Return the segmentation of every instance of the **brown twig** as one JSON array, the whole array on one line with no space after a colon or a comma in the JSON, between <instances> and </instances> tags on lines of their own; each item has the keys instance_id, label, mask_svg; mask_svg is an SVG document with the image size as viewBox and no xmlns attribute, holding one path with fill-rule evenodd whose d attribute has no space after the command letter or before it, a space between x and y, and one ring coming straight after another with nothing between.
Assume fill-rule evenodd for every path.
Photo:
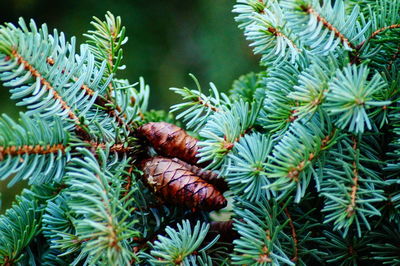
<instances>
[{"instance_id":1,"label":"brown twig","mask_svg":"<svg viewBox=\"0 0 400 266\"><path fill-rule=\"evenodd\" d=\"M17 146L15 145L6 147L4 146L0 146L0 161L2 161L5 156L16 156L26 154L41 154L43 155L52 153L56 153L61 151L63 154L68 147L62 144L55 144L51 145L49 144L45 145L37 144L35 145L27 145ZM129 146L125 148L124 144L118 143L109 147L110 151L120 153L128 153L133 152L134 148ZM98 148L102 149L106 149L106 143L98 143L91 141L83 141L87 143L93 153L95 153Z\"/></svg>"},{"instance_id":2,"label":"brown twig","mask_svg":"<svg viewBox=\"0 0 400 266\"><path fill-rule=\"evenodd\" d=\"M44 154L55 153L59 151L64 152L66 147L62 144L46 145L41 145L37 144L39 145L31 145L15 146L3 147L5 146L0 146L0 160L1 162L4 158L4 157L8 155L13 156L27 154Z\"/></svg>"},{"instance_id":3,"label":"brown twig","mask_svg":"<svg viewBox=\"0 0 400 266\"><path fill-rule=\"evenodd\" d=\"M381 33L387 30L391 29L400 28L400 24L395 24L388 26L378 29L372 33L369 37L358 45L357 45L356 49L359 50L365 43L365 42L369 41L377 36Z\"/></svg>"},{"instance_id":4,"label":"brown twig","mask_svg":"<svg viewBox=\"0 0 400 266\"><path fill-rule=\"evenodd\" d=\"M298 242L296 230L292 219L287 207L284 209L286 216L287 216L289 220L289 224L291 228L292 237L294 242L294 252L293 257L291 260L291 261L296 262L298 261Z\"/></svg>"},{"instance_id":5,"label":"brown twig","mask_svg":"<svg viewBox=\"0 0 400 266\"><path fill-rule=\"evenodd\" d=\"M359 175L358 168L356 161L354 161L352 165L353 167L353 176L354 176L352 180L353 185L352 186L350 196L350 203L347 208L346 210L347 214L347 217L350 217L354 215L355 214L356 202L356 196L358 188ZM353 149L356 150L358 145L357 141L354 136L353 139Z\"/></svg>"},{"instance_id":6,"label":"brown twig","mask_svg":"<svg viewBox=\"0 0 400 266\"><path fill-rule=\"evenodd\" d=\"M197 99L197 101L199 104L204 106L205 107L210 109L215 112L219 112L220 110L216 107L212 105L207 102L206 102L199 96Z\"/></svg>"},{"instance_id":7,"label":"brown twig","mask_svg":"<svg viewBox=\"0 0 400 266\"><path fill-rule=\"evenodd\" d=\"M129 153L133 151L134 149L134 148L130 146L124 147L126 146L122 143L117 143L110 146L109 149L111 152L122 153ZM95 153L98 148L105 150L107 146L105 143L100 143L92 141L85 141L85 143L87 143L93 153Z\"/></svg>"},{"instance_id":8,"label":"brown twig","mask_svg":"<svg viewBox=\"0 0 400 266\"><path fill-rule=\"evenodd\" d=\"M124 199L127 196L130 191L132 183L132 178L133 166L129 167L129 168L127 172L127 176L125 188L125 191L123 195Z\"/></svg>"}]
</instances>

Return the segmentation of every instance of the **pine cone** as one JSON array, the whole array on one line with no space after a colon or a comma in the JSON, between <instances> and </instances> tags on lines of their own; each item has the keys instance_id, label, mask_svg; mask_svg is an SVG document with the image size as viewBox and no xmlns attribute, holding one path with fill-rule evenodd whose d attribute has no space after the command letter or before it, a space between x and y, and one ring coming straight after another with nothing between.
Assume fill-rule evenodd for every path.
<instances>
[{"instance_id":1,"label":"pine cone","mask_svg":"<svg viewBox=\"0 0 400 266\"><path fill-rule=\"evenodd\" d=\"M208 183L188 170L179 163L169 158L157 157L153 157L142 162L142 167L145 177L145 181L152 190L164 200L169 203L188 207L194 210L199 209L209 211L221 209L227 205L227 202L221 192L216 189L213 185Z\"/></svg>"},{"instance_id":2,"label":"pine cone","mask_svg":"<svg viewBox=\"0 0 400 266\"><path fill-rule=\"evenodd\" d=\"M197 164L199 159L196 155L198 152L197 139L187 134L186 131L179 127L165 122L152 122L145 124L138 128L138 133L147 139L153 148L160 154L164 156L171 157L176 157L191 164Z\"/></svg>"}]
</instances>

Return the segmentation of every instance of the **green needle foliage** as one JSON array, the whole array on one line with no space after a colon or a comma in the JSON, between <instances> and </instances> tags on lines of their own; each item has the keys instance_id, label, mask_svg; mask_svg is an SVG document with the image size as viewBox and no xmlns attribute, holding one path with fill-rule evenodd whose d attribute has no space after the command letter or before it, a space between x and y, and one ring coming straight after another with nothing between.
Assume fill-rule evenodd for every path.
<instances>
[{"instance_id":1,"label":"green needle foliage","mask_svg":"<svg viewBox=\"0 0 400 266\"><path fill-rule=\"evenodd\" d=\"M261 55L262 72L245 74L237 79L228 93L220 92L212 82L207 92L203 91L199 81L192 75L196 88L172 88L183 100L170 108L176 117L159 110L147 110L150 89L141 77L135 84L118 76L123 69L123 46L128 40L120 18L107 12L104 20L95 18L86 34L87 43L77 46L75 38L67 39L63 33L21 19L17 25L7 23L0 26L0 79L18 105L27 108L16 122L4 114L0 120L0 180L11 186L26 179L30 187L17 196L12 207L0 216L0 263L6 265L323 265L400 265L400 117L399 112L400 56L400 0L238 0L233 9L239 24L255 53ZM199 138L199 163L218 174L228 187L224 194L232 203L219 214L176 206L158 198L144 182L141 161L146 158L149 147L137 134L138 125L158 121L175 123L188 129Z\"/></svg>"},{"instance_id":2,"label":"green needle foliage","mask_svg":"<svg viewBox=\"0 0 400 266\"><path fill-rule=\"evenodd\" d=\"M205 252L218 240L218 237L200 249L200 246L204 240L209 229L209 225L203 224L200 227L200 221L197 222L192 231L190 222L185 219L182 223L177 225L177 231L170 227L165 228L166 236L159 236L152 246L150 261L152 264L159 265L181 265L179 264L188 265L209 265L209 262L213 261L208 257ZM194 252L202 254L201 256L194 254Z\"/></svg>"}]
</instances>

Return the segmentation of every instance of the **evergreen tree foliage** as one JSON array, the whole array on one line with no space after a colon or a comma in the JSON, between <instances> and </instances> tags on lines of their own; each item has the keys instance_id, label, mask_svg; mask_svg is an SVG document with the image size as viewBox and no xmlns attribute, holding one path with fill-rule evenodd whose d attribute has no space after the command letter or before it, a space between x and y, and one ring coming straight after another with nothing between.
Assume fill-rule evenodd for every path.
<instances>
[{"instance_id":1,"label":"evergreen tree foliage","mask_svg":"<svg viewBox=\"0 0 400 266\"><path fill-rule=\"evenodd\" d=\"M400 171L399 60L400 38L400 0L238 0L233 9L239 26L256 54L260 54L263 71L244 75L237 80L227 94L220 92L212 82L207 94L194 76L195 88L172 88L183 100L170 108L176 116L157 110L147 110L150 89L141 77L136 84L118 77L124 69L122 47L128 41L120 18L107 12L104 21L94 17L93 29L86 32L87 42L77 47L75 38L68 39L61 33L22 19L15 25L8 23L0 26L0 81L9 89L11 98L26 109L15 122L5 114L0 118L0 180L7 180L10 187L23 179L30 184L0 218L0 263L7 265L278 265L395 265L400 264ZM232 204L217 213L175 205L156 196L150 182L144 178L142 161L158 152L137 133L139 126L156 120L182 125L198 137L198 166L185 164L205 184L212 181L226 182L228 189L220 189ZM191 183L176 191L192 190ZM220 214L226 216L229 221L222 221Z\"/></svg>"}]
</instances>

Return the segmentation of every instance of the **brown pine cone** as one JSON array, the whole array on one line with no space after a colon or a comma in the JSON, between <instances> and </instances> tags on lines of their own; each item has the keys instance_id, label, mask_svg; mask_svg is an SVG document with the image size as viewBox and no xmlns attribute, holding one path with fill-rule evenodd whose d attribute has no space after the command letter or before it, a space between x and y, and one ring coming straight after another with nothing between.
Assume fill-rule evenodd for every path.
<instances>
[{"instance_id":1,"label":"brown pine cone","mask_svg":"<svg viewBox=\"0 0 400 266\"><path fill-rule=\"evenodd\" d=\"M152 122L145 124L138 128L138 132L141 136L145 137L154 149L161 155L169 157L175 157L187 162L191 164L197 164L199 159L196 155L197 155L199 147L197 145L198 140L195 138L187 134L186 131L179 127L165 122ZM202 164L203 166L206 164Z\"/></svg>"},{"instance_id":2,"label":"brown pine cone","mask_svg":"<svg viewBox=\"0 0 400 266\"><path fill-rule=\"evenodd\" d=\"M209 211L221 209L227 205L227 202L222 193L213 186L191 172L179 163L169 158L159 157L153 157L142 162L142 168L144 173L145 181L154 192L165 201L169 203L188 207L194 210L198 210L199 209Z\"/></svg>"}]
</instances>

